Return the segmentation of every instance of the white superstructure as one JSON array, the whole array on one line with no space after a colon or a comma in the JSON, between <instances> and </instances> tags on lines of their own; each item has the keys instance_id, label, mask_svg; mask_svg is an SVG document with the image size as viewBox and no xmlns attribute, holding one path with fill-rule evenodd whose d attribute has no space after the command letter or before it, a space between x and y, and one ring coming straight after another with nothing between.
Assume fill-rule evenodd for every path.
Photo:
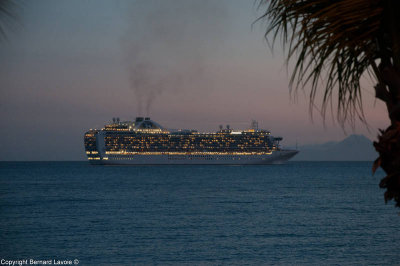
<instances>
[{"instance_id":1,"label":"white superstructure","mask_svg":"<svg viewBox=\"0 0 400 266\"><path fill-rule=\"evenodd\" d=\"M149 118L138 117L135 122L120 122L119 119L114 119L112 124L107 125L101 130L90 130L85 135L85 147L87 156L91 163L96 164L123 165L166 164L282 164L299 152L295 150L284 150L279 147L279 142L283 139L270 136L270 131L259 130L257 122L253 121L251 129L242 131L231 130L229 126L224 130L221 125L217 133L199 133L194 130L182 130L171 132L163 128Z\"/></svg>"}]
</instances>

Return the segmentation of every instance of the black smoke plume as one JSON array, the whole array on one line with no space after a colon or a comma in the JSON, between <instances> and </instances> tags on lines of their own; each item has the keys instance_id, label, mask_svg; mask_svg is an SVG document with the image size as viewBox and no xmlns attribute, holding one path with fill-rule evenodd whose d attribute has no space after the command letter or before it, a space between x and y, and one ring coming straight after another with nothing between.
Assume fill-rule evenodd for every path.
<instances>
[{"instance_id":1,"label":"black smoke plume","mask_svg":"<svg viewBox=\"0 0 400 266\"><path fill-rule=\"evenodd\" d=\"M163 93L176 93L187 88L201 89L203 82L208 79L205 69L211 54L216 52L223 42L226 26L227 9L220 1L208 0L152 0L133 2L128 16L129 22L129 27L122 41L125 58L130 79L130 85L135 95L138 115L150 115L151 108L157 97Z\"/></svg>"}]
</instances>

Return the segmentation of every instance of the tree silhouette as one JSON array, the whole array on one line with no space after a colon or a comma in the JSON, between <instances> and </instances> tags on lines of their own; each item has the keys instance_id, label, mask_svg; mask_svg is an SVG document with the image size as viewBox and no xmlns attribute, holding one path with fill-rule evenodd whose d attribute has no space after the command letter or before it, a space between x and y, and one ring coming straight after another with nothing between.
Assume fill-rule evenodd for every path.
<instances>
[{"instance_id":1,"label":"tree silhouette","mask_svg":"<svg viewBox=\"0 0 400 266\"><path fill-rule=\"evenodd\" d=\"M317 91L322 89L322 115L332 101L332 97L337 97L337 119L343 127L348 120L352 123L358 118L365 122L363 111L360 81L363 74L367 73L375 79L375 97L385 102L391 123L387 129L381 130L377 140L373 144L379 155L372 168L374 173L379 166L388 174L380 181L380 187L386 188L385 201L395 199L397 207L400 207L400 13L400 1L394 0L260 0L260 7L267 9L261 18L269 22L265 35L266 39L272 35L273 43L280 37L286 47L287 62L294 59L294 67L290 81L290 86L295 89L302 88L306 85L310 85L310 109L314 104Z\"/></svg>"}]
</instances>

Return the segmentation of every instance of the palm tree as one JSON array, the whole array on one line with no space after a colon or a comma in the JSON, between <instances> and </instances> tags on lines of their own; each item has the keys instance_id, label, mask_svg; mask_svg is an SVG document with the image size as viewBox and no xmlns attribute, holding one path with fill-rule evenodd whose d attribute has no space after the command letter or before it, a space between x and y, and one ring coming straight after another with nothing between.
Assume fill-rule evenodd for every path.
<instances>
[{"instance_id":1,"label":"palm tree","mask_svg":"<svg viewBox=\"0 0 400 266\"><path fill-rule=\"evenodd\" d=\"M266 32L266 38L272 35L273 42L280 38L287 47L287 62L294 59L294 66L289 86L294 89L302 88L306 85L310 85L310 106L314 106L317 90L322 89L322 114L325 115L325 111L333 97L337 98L337 119L343 127L346 122L354 122L355 117L364 120L360 82L362 75L368 74L376 81L375 90L375 97L385 102L391 123L387 129L381 130L377 140L373 144L379 155L372 168L374 173L379 166L388 174L380 181L380 187L387 189L384 195L386 202L394 198L397 207L400 207L400 12L400 1L395 0L260 0L260 7L267 9L261 18L269 22Z\"/></svg>"}]
</instances>

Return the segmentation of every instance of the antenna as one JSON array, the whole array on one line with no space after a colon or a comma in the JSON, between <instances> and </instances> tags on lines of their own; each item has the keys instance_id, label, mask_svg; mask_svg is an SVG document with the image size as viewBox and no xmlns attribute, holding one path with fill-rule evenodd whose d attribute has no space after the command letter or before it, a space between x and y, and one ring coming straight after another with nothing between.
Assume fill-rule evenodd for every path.
<instances>
[{"instance_id":1,"label":"antenna","mask_svg":"<svg viewBox=\"0 0 400 266\"><path fill-rule=\"evenodd\" d=\"M258 122L256 120L252 120L251 126L251 130L252 129L256 131L258 131Z\"/></svg>"}]
</instances>

